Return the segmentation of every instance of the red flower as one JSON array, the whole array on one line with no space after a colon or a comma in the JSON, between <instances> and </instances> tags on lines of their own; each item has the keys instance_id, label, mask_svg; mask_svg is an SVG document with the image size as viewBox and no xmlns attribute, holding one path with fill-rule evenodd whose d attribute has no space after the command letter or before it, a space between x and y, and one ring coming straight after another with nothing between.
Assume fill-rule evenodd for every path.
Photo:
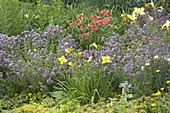
<instances>
[{"instance_id":1,"label":"red flower","mask_svg":"<svg viewBox=\"0 0 170 113\"><path fill-rule=\"evenodd\" d=\"M100 19L102 17L95 15L93 15L90 17L94 20Z\"/></svg>"},{"instance_id":2,"label":"red flower","mask_svg":"<svg viewBox=\"0 0 170 113\"><path fill-rule=\"evenodd\" d=\"M97 30L98 28L98 26L94 25L90 25L89 27L93 30Z\"/></svg>"},{"instance_id":3,"label":"red flower","mask_svg":"<svg viewBox=\"0 0 170 113\"><path fill-rule=\"evenodd\" d=\"M109 10L103 10L99 13L102 14L105 16L107 16L109 14Z\"/></svg>"},{"instance_id":4,"label":"red flower","mask_svg":"<svg viewBox=\"0 0 170 113\"><path fill-rule=\"evenodd\" d=\"M69 25L73 27L76 26L78 25L74 22L70 22L72 23L68 22Z\"/></svg>"},{"instance_id":5,"label":"red flower","mask_svg":"<svg viewBox=\"0 0 170 113\"><path fill-rule=\"evenodd\" d=\"M89 33L83 33L79 35L82 37L88 37L89 35Z\"/></svg>"},{"instance_id":6,"label":"red flower","mask_svg":"<svg viewBox=\"0 0 170 113\"><path fill-rule=\"evenodd\" d=\"M97 23L99 26L103 25L104 21L103 23L103 20L98 20Z\"/></svg>"},{"instance_id":7,"label":"red flower","mask_svg":"<svg viewBox=\"0 0 170 113\"><path fill-rule=\"evenodd\" d=\"M79 26L81 26L83 24L82 21L80 21L76 24Z\"/></svg>"},{"instance_id":8,"label":"red flower","mask_svg":"<svg viewBox=\"0 0 170 113\"><path fill-rule=\"evenodd\" d=\"M110 24L111 18L112 17L105 17L103 20L103 24Z\"/></svg>"}]
</instances>

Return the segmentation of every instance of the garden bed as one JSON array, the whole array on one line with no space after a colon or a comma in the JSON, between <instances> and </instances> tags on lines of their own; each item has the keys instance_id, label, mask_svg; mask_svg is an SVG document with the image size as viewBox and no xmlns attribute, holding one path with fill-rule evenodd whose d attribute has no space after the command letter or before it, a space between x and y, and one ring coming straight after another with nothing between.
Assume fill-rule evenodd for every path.
<instances>
[{"instance_id":1,"label":"garden bed","mask_svg":"<svg viewBox=\"0 0 170 113\"><path fill-rule=\"evenodd\" d=\"M170 106L170 37L170 20L169 7L170 2L165 0L145 2L132 0L125 3L121 0L109 1L96 1L96 3L81 0L79 1L56 0L52 1L36 1L0 0L0 16L2 17L0 23L0 112L5 113L131 113L166 113L170 112L169 106Z\"/></svg>"}]
</instances>

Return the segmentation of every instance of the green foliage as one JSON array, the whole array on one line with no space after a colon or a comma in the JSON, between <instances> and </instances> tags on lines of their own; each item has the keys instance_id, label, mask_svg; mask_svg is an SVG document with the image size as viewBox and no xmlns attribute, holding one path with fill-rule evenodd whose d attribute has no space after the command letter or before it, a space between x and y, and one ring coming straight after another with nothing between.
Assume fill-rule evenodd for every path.
<instances>
[{"instance_id":1,"label":"green foliage","mask_svg":"<svg viewBox=\"0 0 170 113\"><path fill-rule=\"evenodd\" d=\"M170 105L168 101L170 97L168 96L170 95L166 94L162 97L161 96L157 97L153 97L143 96L142 97L135 100L129 100L126 102L130 104L130 106L127 106L123 100L122 102L122 98L110 98L110 102L106 105L108 110L112 112L122 112L122 111L130 113L128 112L137 112L148 113L148 112L150 113L169 112L170 110L168 107ZM126 109L121 109L124 108Z\"/></svg>"},{"instance_id":2,"label":"green foliage","mask_svg":"<svg viewBox=\"0 0 170 113\"><path fill-rule=\"evenodd\" d=\"M67 74L64 82L62 81L58 81L61 83L57 84L64 90L65 96L69 98L78 100L79 101L83 104L88 104L86 103L92 102L96 103L101 97L108 98L108 97L111 93L113 88L112 86L112 82L114 78L112 78L106 74L102 71L102 67L96 67L98 68L89 65L88 63L85 64L80 67L77 67L71 74ZM57 78L56 81L58 82Z\"/></svg>"},{"instance_id":3,"label":"green foliage","mask_svg":"<svg viewBox=\"0 0 170 113\"><path fill-rule=\"evenodd\" d=\"M57 0L18 0L22 2L26 2L35 3L41 1L44 3L53 3L59 1Z\"/></svg>"},{"instance_id":4,"label":"green foliage","mask_svg":"<svg viewBox=\"0 0 170 113\"><path fill-rule=\"evenodd\" d=\"M128 81L124 81L126 82L121 83L119 87L123 88L122 89L122 93L118 102L116 104L114 101L119 99L113 98L115 99L109 98L110 99L110 103L107 104L108 109L109 107L113 107L117 110L115 111L122 112L127 112L127 108L133 109L133 102L129 101L129 100L133 98L133 95L128 92L130 92L130 88L132 88L131 83L130 85Z\"/></svg>"},{"instance_id":5,"label":"green foliage","mask_svg":"<svg viewBox=\"0 0 170 113\"><path fill-rule=\"evenodd\" d=\"M18 94L16 93L14 97L5 96L0 100L0 104L1 106L0 111L5 110L11 110L17 108L21 108L19 107L24 106L24 104L42 103L46 103L44 105L42 104L44 107L50 107L54 106L57 102L58 101L54 102L54 99L48 97L44 94L41 92L37 92L39 93L29 93L25 94L27 93Z\"/></svg>"},{"instance_id":6,"label":"green foliage","mask_svg":"<svg viewBox=\"0 0 170 113\"><path fill-rule=\"evenodd\" d=\"M148 95L148 96L155 92L157 92L161 88L165 88L164 92L168 92L168 89L164 87L166 87L166 81L170 79L169 74L170 76L170 67L169 62L168 62L164 60L161 60L156 63L153 63L149 66L144 69L141 76L139 77L131 77L129 78L130 82L133 84L133 92L135 96L136 97L140 97L142 95ZM156 70L160 70L160 72L156 72Z\"/></svg>"},{"instance_id":7,"label":"green foliage","mask_svg":"<svg viewBox=\"0 0 170 113\"><path fill-rule=\"evenodd\" d=\"M124 104L121 98L110 98L110 100L106 101L106 103L104 99L100 99L98 103L92 103L82 106L74 100L69 100L64 103L58 104L56 99L51 98L47 97L43 99L41 100L43 101L38 102L23 104L24 100L18 99L17 98L17 97L10 99L6 97L5 96L3 100L0 100L0 111L3 112L17 113L30 112L45 112L47 111L51 113L57 112L58 113L65 113L70 112L81 113L85 113L85 112L89 113L94 112L94 113L101 112L99 113L114 112L123 112L118 109L123 106L124 106ZM166 94L162 97L161 96L157 97L150 97L142 96L142 97L135 100L128 100L129 103L132 103L132 106L127 106L126 109L123 110L126 112L131 112L154 113L158 113L160 112L165 113L170 111L169 106L170 105L168 99L169 101L170 96ZM9 109L4 109L7 108Z\"/></svg>"},{"instance_id":8,"label":"green foliage","mask_svg":"<svg viewBox=\"0 0 170 113\"><path fill-rule=\"evenodd\" d=\"M43 77L39 76L32 76L31 73L27 73L27 74L23 76L19 76L11 75L13 76L9 79L10 78L2 79L4 78L0 78L1 86L0 85L1 89L0 90L2 95L14 96L16 92L17 93L20 93L18 94L22 93L26 94L30 92L37 92L41 90L39 89L46 87L45 84L47 85L46 81Z\"/></svg>"},{"instance_id":9,"label":"green foliage","mask_svg":"<svg viewBox=\"0 0 170 113\"><path fill-rule=\"evenodd\" d=\"M16 35L20 33L25 29L26 29L25 23L26 24L24 20L23 22L22 16L23 18L22 9L23 6L20 6L20 4L18 0L1 0L0 3L0 18L1 16L0 21L0 33L8 34L10 35L14 35L14 34Z\"/></svg>"},{"instance_id":10,"label":"green foliage","mask_svg":"<svg viewBox=\"0 0 170 113\"><path fill-rule=\"evenodd\" d=\"M59 0L56 2L51 6L47 4L43 4L42 2L38 1L36 5L28 3L24 3L20 2L17 0L1 0L0 3L0 16L2 17L0 23L0 33L11 35L17 35L21 34L21 32L25 30L29 30L34 29L38 31L43 30L47 25L51 24L55 25L60 23L61 24L63 23L62 16L63 11L62 2Z\"/></svg>"},{"instance_id":11,"label":"green foliage","mask_svg":"<svg viewBox=\"0 0 170 113\"><path fill-rule=\"evenodd\" d=\"M65 3L72 4L79 4L84 2L89 4L87 5L90 6L97 6L99 8L110 8L114 7L117 9L115 10L130 12L128 11L132 11L134 7L141 7L146 6L143 4L147 3L150 3L151 0L61 0ZM169 1L167 0L164 2L161 0L153 0L153 2L159 6L163 6L167 7L169 3Z\"/></svg>"}]
</instances>

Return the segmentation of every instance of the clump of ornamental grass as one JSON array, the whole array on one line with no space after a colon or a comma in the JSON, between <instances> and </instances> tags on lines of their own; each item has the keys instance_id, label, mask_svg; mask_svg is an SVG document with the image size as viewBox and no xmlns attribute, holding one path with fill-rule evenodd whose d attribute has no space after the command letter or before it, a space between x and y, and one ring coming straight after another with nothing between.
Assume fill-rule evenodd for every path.
<instances>
[{"instance_id":1,"label":"clump of ornamental grass","mask_svg":"<svg viewBox=\"0 0 170 113\"><path fill-rule=\"evenodd\" d=\"M56 82L56 86L62 88L64 96L65 96L68 98L75 99L79 101L80 101L81 104L94 103L99 102L97 101L103 97L106 98L111 94L112 90L112 82L114 79L114 78L106 74L102 68L102 66L95 67L89 64L88 61L84 61L84 62L85 63L80 66L75 65L74 70L69 74L63 75L65 76L65 80L63 81L59 81L58 79L54 79ZM109 63L107 62L106 62L104 63Z\"/></svg>"}]
</instances>

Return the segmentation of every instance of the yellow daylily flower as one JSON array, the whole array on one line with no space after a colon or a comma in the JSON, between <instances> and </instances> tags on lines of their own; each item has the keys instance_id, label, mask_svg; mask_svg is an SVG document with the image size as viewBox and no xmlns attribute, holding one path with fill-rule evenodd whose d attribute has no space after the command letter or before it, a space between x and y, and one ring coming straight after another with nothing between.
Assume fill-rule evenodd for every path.
<instances>
[{"instance_id":1,"label":"yellow daylily flower","mask_svg":"<svg viewBox=\"0 0 170 113\"><path fill-rule=\"evenodd\" d=\"M77 55L79 57L83 56L82 55L82 52L78 52Z\"/></svg>"},{"instance_id":2,"label":"yellow daylily flower","mask_svg":"<svg viewBox=\"0 0 170 113\"><path fill-rule=\"evenodd\" d=\"M170 80L169 80L165 83L168 84L170 83Z\"/></svg>"},{"instance_id":3,"label":"yellow daylily flower","mask_svg":"<svg viewBox=\"0 0 170 113\"><path fill-rule=\"evenodd\" d=\"M106 63L110 63L111 61L110 62L110 57L108 56L102 56L102 64Z\"/></svg>"},{"instance_id":4,"label":"yellow daylily flower","mask_svg":"<svg viewBox=\"0 0 170 113\"><path fill-rule=\"evenodd\" d=\"M92 44L97 50L98 47L96 43L95 42Z\"/></svg>"},{"instance_id":5,"label":"yellow daylily flower","mask_svg":"<svg viewBox=\"0 0 170 113\"><path fill-rule=\"evenodd\" d=\"M92 58L94 57L90 56L88 60L88 62L92 61Z\"/></svg>"},{"instance_id":6,"label":"yellow daylily flower","mask_svg":"<svg viewBox=\"0 0 170 113\"><path fill-rule=\"evenodd\" d=\"M152 93L151 96L153 96L153 97L157 95L154 93Z\"/></svg>"},{"instance_id":7,"label":"yellow daylily flower","mask_svg":"<svg viewBox=\"0 0 170 113\"><path fill-rule=\"evenodd\" d=\"M66 62L67 62L67 58L66 60L65 56L63 56L57 59L59 60L61 65Z\"/></svg>"},{"instance_id":8,"label":"yellow daylily flower","mask_svg":"<svg viewBox=\"0 0 170 113\"><path fill-rule=\"evenodd\" d=\"M139 8L135 7L133 13L136 13L140 15L144 15L145 14L143 6L142 8Z\"/></svg>"},{"instance_id":9,"label":"yellow daylily flower","mask_svg":"<svg viewBox=\"0 0 170 113\"><path fill-rule=\"evenodd\" d=\"M160 88L161 91L165 90L163 89L165 88Z\"/></svg>"},{"instance_id":10,"label":"yellow daylily flower","mask_svg":"<svg viewBox=\"0 0 170 113\"><path fill-rule=\"evenodd\" d=\"M136 15L134 14L130 15L127 15L129 19L131 19L133 21L137 19Z\"/></svg>"},{"instance_id":11,"label":"yellow daylily flower","mask_svg":"<svg viewBox=\"0 0 170 113\"><path fill-rule=\"evenodd\" d=\"M151 94L151 96L157 96L161 95L161 92L159 90L155 93Z\"/></svg>"},{"instance_id":12,"label":"yellow daylily flower","mask_svg":"<svg viewBox=\"0 0 170 113\"><path fill-rule=\"evenodd\" d=\"M68 65L72 67L76 67L75 66L72 62L69 62Z\"/></svg>"},{"instance_id":13,"label":"yellow daylily flower","mask_svg":"<svg viewBox=\"0 0 170 113\"><path fill-rule=\"evenodd\" d=\"M70 53L72 52L72 49L71 48L67 48L66 50L65 48L65 52Z\"/></svg>"},{"instance_id":14,"label":"yellow daylily flower","mask_svg":"<svg viewBox=\"0 0 170 113\"><path fill-rule=\"evenodd\" d=\"M137 100L133 100L133 103L137 102Z\"/></svg>"},{"instance_id":15,"label":"yellow daylily flower","mask_svg":"<svg viewBox=\"0 0 170 113\"><path fill-rule=\"evenodd\" d=\"M162 29L167 28L165 29L169 29L170 27L170 21L168 19L165 24L164 22L164 26L163 24Z\"/></svg>"}]
</instances>

